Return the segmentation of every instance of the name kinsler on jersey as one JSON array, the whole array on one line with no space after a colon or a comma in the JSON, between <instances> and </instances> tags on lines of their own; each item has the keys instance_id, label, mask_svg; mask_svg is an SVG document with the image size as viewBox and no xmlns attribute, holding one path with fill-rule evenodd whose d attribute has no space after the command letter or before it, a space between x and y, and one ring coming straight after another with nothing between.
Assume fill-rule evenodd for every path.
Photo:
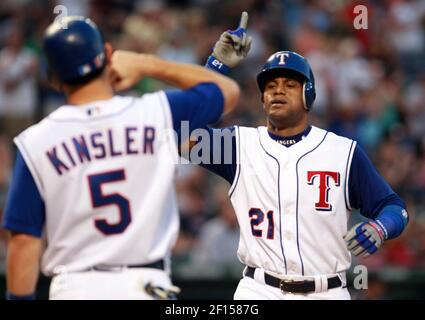
<instances>
[{"instance_id":1,"label":"name kinsler on jersey","mask_svg":"<svg viewBox=\"0 0 425 320\"><path fill-rule=\"evenodd\" d=\"M154 153L155 127L145 126L141 128L135 127L125 127L123 132L117 132L113 129L108 129L87 134L76 135L59 144L54 146L45 152L45 153L51 164L59 175L69 171L80 164L103 159L107 157L117 157L127 155L150 154ZM124 140L124 143L117 143L118 139ZM58 153L62 154L59 157ZM122 146L120 149L118 145Z\"/></svg>"}]
</instances>

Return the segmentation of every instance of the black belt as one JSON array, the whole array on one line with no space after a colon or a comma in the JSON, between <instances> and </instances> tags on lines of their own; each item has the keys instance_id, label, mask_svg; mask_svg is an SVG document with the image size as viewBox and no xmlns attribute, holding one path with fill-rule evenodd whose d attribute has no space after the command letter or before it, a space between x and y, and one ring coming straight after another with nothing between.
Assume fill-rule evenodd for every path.
<instances>
[{"instance_id":1,"label":"black belt","mask_svg":"<svg viewBox=\"0 0 425 320\"><path fill-rule=\"evenodd\" d=\"M304 280L298 281L290 280L286 280L278 278L264 272L264 279L266 284L280 289L284 292L295 293L308 293L315 292L315 280ZM336 277L328 278L328 289L332 289L334 288L341 287L342 283L339 277L335 276ZM247 266L247 269L244 275L254 279L255 268Z\"/></svg>"},{"instance_id":2,"label":"black belt","mask_svg":"<svg viewBox=\"0 0 425 320\"><path fill-rule=\"evenodd\" d=\"M130 265L118 265L114 266L110 265L100 265L89 268L89 270L102 271L120 271L125 268L151 268L164 270L165 268L165 264L163 259L150 263L146 264Z\"/></svg>"}]
</instances>

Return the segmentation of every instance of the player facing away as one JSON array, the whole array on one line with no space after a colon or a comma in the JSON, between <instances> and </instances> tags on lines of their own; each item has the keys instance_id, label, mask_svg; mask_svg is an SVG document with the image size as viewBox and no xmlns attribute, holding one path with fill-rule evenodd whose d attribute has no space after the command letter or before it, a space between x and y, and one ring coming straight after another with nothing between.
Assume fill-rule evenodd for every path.
<instances>
[{"instance_id":1,"label":"player facing away","mask_svg":"<svg viewBox=\"0 0 425 320\"><path fill-rule=\"evenodd\" d=\"M271 55L258 75L257 80L264 112L267 119L267 125L253 128L237 126L221 129L207 128L210 139L194 140L199 152L210 152L201 165L231 183L229 194L240 226L239 259L246 267L234 295L234 299L350 299L345 274L351 263L351 254L358 256L367 256L377 251L384 241L397 237L402 233L408 221L408 217L405 204L378 173L360 146L354 141L319 128L309 124L309 114L316 96L313 73L306 59L297 53L289 51L280 51ZM220 72L227 71L229 66L235 66L245 57L250 47L242 42L246 37L246 21L236 30L223 32L205 66ZM349 230L347 226L353 208L369 219L356 225Z\"/></svg>"},{"instance_id":2,"label":"player facing away","mask_svg":"<svg viewBox=\"0 0 425 320\"><path fill-rule=\"evenodd\" d=\"M139 299L172 298L175 289L170 280L169 255L177 235L179 222L173 180L178 155L176 139L164 131L179 132L181 121L188 120L191 128L201 127L217 121L222 114L235 106L239 97L239 87L233 80L199 66L174 63L162 60L154 56L122 51L112 52L111 46L103 41L98 29L91 20L83 17L69 17L49 25L44 38L43 47L48 60L52 82L67 96L67 105L62 106L38 123L27 129L14 139L18 151L4 219L4 227L10 231L7 261L7 298L12 299L33 299L39 272L39 259L41 254L41 272L52 277L49 299ZM180 89L172 91L161 91L137 97L114 96L114 89L124 90L139 82L144 77L154 77ZM42 235L46 236L46 248L42 250Z\"/></svg>"}]
</instances>

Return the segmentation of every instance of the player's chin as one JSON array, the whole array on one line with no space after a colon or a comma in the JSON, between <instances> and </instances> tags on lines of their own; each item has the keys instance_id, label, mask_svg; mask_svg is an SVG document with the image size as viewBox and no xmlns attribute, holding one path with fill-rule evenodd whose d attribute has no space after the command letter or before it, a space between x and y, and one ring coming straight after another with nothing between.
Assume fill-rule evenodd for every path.
<instances>
[{"instance_id":1,"label":"player's chin","mask_svg":"<svg viewBox=\"0 0 425 320\"><path fill-rule=\"evenodd\" d=\"M291 117L291 112L288 108L276 106L272 106L269 110L268 117L279 122L284 121L285 123L287 118Z\"/></svg>"},{"instance_id":2,"label":"player's chin","mask_svg":"<svg viewBox=\"0 0 425 320\"><path fill-rule=\"evenodd\" d=\"M273 127L280 129L291 127L298 123L298 119L297 114L289 109L274 109L276 110L271 110L268 114L268 118Z\"/></svg>"}]
</instances>

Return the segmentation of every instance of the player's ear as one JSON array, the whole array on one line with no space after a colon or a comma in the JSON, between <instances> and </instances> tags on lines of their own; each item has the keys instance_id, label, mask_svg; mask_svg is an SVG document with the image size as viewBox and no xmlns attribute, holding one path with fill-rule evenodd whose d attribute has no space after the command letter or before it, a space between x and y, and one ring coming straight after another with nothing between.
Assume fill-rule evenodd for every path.
<instances>
[{"instance_id":1,"label":"player's ear","mask_svg":"<svg viewBox=\"0 0 425 320\"><path fill-rule=\"evenodd\" d=\"M106 58L106 64L109 65L110 65L112 57L112 55L114 50L111 43L107 42L104 45L105 54Z\"/></svg>"}]
</instances>

